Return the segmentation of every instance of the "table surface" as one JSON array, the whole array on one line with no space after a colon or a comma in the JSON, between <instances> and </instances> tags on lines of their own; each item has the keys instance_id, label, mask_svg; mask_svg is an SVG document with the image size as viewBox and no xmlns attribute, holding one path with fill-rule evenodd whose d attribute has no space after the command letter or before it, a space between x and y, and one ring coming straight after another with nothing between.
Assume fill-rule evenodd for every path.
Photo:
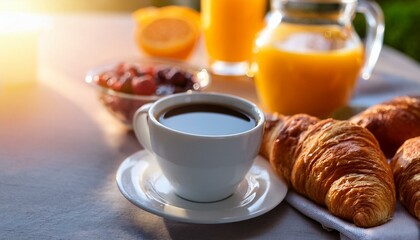
<instances>
[{"instance_id":1,"label":"table surface","mask_svg":"<svg viewBox=\"0 0 420 240\"><path fill-rule=\"evenodd\" d=\"M256 218L236 223L208 225L204 224L188 224L164 219L136 207L123 197L117 187L115 179L116 170L124 159L142 148L136 140L134 135L115 119L100 105L93 90L84 83L84 74L91 67L110 60L119 60L140 55L133 41L133 23L129 15L81 14L51 16L50 26L41 36L39 52L39 76L36 85L0 91L0 239L199 239L269 239L286 237L296 239L338 239L341 235L335 231L326 231L319 223L308 218L290 206L284 201L271 211ZM419 94L419 88L412 88L410 84L420 84L420 68L418 64L392 49L384 47L372 81L363 82L358 86L352 105L369 105L389 98L398 94ZM243 78L231 78L215 77L209 90L236 94L258 103L252 80ZM206 57L202 51L197 51L189 61L204 66Z\"/></svg>"}]
</instances>

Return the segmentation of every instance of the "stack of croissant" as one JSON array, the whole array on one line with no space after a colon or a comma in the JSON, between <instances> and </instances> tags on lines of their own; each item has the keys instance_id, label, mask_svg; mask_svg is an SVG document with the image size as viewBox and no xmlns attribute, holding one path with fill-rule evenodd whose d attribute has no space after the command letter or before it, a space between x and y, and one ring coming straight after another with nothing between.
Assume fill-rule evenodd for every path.
<instances>
[{"instance_id":1,"label":"stack of croissant","mask_svg":"<svg viewBox=\"0 0 420 240\"><path fill-rule=\"evenodd\" d=\"M372 227L385 223L391 219L395 209L397 196L403 205L416 217L420 220L420 98L404 96L372 107L346 121L327 119L322 120L305 114L286 116L275 114L267 117L263 142L259 153L269 160L271 165L277 174L285 180L290 187L300 194L327 208L332 214L352 222L358 227ZM389 164L387 157L392 159Z\"/></svg>"}]
</instances>

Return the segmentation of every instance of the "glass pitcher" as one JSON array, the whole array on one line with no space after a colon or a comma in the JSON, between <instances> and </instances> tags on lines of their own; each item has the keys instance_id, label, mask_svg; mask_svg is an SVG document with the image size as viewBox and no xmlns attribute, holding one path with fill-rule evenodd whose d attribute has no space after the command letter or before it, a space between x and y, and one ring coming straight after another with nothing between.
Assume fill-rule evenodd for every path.
<instances>
[{"instance_id":1,"label":"glass pitcher","mask_svg":"<svg viewBox=\"0 0 420 240\"><path fill-rule=\"evenodd\" d=\"M352 95L356 82L359 77L366 79L370 77L379 56L383 41L384 24L382 11L375 2L361 0L272 0L269 21L256 40L255 49L255 81L257 92L263 107L269 112L276 112L287 115L301 113L305 113L320 117L326 117L335 110L347 104ZM363 44L353 27L352 22L356 12L362 13L365 17L367 24L367 36Z\"/></svg>"}]
</instances>

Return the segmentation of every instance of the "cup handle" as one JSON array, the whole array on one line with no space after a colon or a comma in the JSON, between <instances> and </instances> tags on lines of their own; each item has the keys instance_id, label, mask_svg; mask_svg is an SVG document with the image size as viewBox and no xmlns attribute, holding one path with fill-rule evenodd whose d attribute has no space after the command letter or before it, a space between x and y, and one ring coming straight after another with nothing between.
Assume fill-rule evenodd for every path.
<instances>
[{"instance_id":1,"label":"cup handle","mask_svg":"<svg viewBox=\"0 0 420 240\"><path fill-rule=\"evenodd\" d=\"M384 30L384 18L382 10L377 3L372 1L360 0L357 7L357 11L363 14L366 20L367 24L367 31L366 29L367 36L365 42L365 62L362 71L361 77L367 81L371 76L376 63L379 57L380 52L383 44Z\"/></svg>"},{"instance_id":2,"label":"cup handle","mask_svg":"<svg viewBox=\"0 0 420 240\"><path fill-rule=\"evenodd\" d=\"M148 112L152 105L152 103L147 103L149 104L145 104L138 109L135 113L133 117L133 128L136 136L141 145L145 148L144 149L150 153L153 153L151 145L150 134L148 123Z\"/></svg>"}]
</instances>

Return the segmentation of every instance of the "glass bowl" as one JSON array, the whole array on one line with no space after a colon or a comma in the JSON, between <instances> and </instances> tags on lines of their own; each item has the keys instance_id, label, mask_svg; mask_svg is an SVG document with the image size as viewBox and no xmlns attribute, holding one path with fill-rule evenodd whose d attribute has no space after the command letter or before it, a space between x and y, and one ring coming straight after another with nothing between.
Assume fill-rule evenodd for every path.
<instances>
[{"instance_id":1,"label":"glass bowl","mask_svg":"<svg viewBox=\"0 0 420 240\"><path fill-rule=\"evenodd\" d=\"M87 73L84 80L97 91L99 100L111 114L121 121L125 125L131 129L133 116L137 109L147 103L153 102L167 95L185 92L201 91L207 87L210 83L210 75L205 68L194 66L184 62L174 60L153 58L141 58L143 59L125 60L106 64L92 68ZM155 80L155 89L152 94L149 87L145 86L148 93L142 93L141 86L137 85L137 92L133 93L133 82L139 82L138 79L148 74ZM191 80L183 87L176 83L176 79L181 73ZM131 85L132 89L125 87L121 87L126 80L131 77ZM138 72L134 72L129 67L137 68Z\"/></svg>"}]
</instances>

